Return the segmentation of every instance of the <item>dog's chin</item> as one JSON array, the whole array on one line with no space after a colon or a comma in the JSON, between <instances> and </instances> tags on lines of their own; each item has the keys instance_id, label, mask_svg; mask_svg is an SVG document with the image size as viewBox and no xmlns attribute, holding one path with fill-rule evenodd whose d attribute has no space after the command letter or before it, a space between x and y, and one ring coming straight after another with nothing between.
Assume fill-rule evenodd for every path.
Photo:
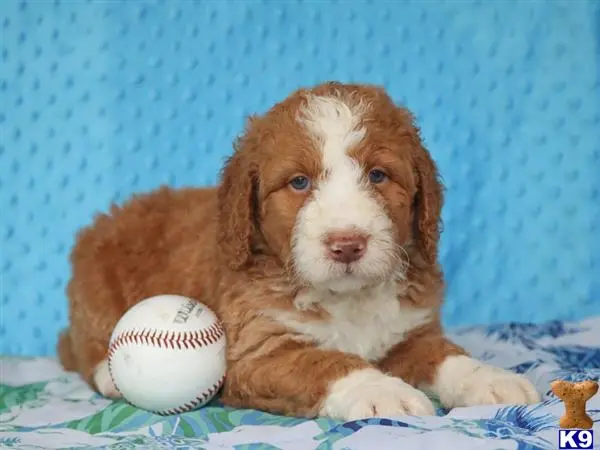
<instances>
[{"instance_id":1,"label":"dog's chin","mask_svg":"<svg viewBox=\"0 0 600 450\"><path fill-rule=\"evenodd\" d=\"M326 290L332 293L341 294L346 294L362 290L373 284L373 280L367 280L352 274L346 274L341 276L333 278L324 282L320 283L316 287L323 290Z\"/></svg>"},{"instance_id":2,"label":"dog's chin","mask_svg":"<svg viewBox=\"0 0 600 450\"><path fill-rule=\"evenodd\" d=\"M376 286L391 278L392 274L387 271L380 271L374 272L367 270L361 265L352 264L348 265L344 264L335 264L334 266L330 266L319 279L310 280L310 283L315 289L336 294L349 294Z\"/></svg>"}]
</instances>

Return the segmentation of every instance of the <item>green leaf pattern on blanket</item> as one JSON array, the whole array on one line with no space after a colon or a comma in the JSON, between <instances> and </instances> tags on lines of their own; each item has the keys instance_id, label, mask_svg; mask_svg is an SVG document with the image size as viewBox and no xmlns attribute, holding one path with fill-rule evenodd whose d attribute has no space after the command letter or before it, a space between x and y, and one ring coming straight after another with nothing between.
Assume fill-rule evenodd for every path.
<instances>
[{"instance_id":1,"label":"green leaf pattern on blanket","mask_svg":"<svg viewBox=\"0 0 600 450\"><path fill-rule=\"evenodd\" d=\"M138 424L139 426L146 425L150 425L158 420L152 420L153 415L151 415L131 406L123 401L119 401L112 404L92 416L68 422L62 425L67 428L85 431L91 434L95 434L110 431L118 431L117 428L126 428L129 421L142 415L151 419Z\"/></svg>"},{"instance_id":2,"label":"green leaf pattern on blanket","mask_svg":"<svg viewBox=\"0 0 600 450\"><path fill-rule=\"evenodd\" d=\"M64 372L55 360L1 357L0 362L0 448L16 448L24 450L47 450L52 448L85 450L90 449L184 449L267 450L294 448L310 450L327 450L333 448L353 448L370 449L373 439L388 443L379 448L395 448L400 441L407 449L417 442L431 448L464 448L484 446L485 450L520 448L551 450L556 448L558 420L564 409L560 402L550 398L537 405L487 405L440 412L438 417L422 417L378 418L344 423L325 418L306 420L267 414L259 411L228 408L214 401L201 409L177 416L162 417L133 407L123 401L111 402L95 393L78 377ZM597 345L600 317L578 324L555 324L529 326L511 325L467 330L454 336L460 339L469 338L473 355L519 372L527 372L540 392L546 392L552 380L558 378L575 380L600 378L600 352ZM591 399L589 412L598 426L600 422L600 395ZM514 347L514 352L507 352L508 345Z\"/></svg>"},{"instance_id":3,"label":"green leaf pattern on blanket","mask_svg":"<svg viewBox=\"0 0 600 450\"><path fill-rule=\"evenodd\" d=\"M0 413L4 413L14 407L20 405L30 403L37 400L47 384L47 382L41 382L37 383L31 384L16 387L0 384Z\"/></svg>"}]
</instances>

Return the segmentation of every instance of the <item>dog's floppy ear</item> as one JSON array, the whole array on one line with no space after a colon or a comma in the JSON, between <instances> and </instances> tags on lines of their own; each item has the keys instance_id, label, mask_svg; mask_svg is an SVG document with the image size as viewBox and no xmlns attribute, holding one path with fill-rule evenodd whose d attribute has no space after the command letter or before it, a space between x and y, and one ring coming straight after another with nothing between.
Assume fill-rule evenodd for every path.
<instances>
[{"instance_id":1,"label":"dog's floppy ear","mask_svg":"<svg viewBox=\"0 0 600 450\"><path fill-rule=\"evenodd\" d=\"M250 261L252 240L255 229L255 197L257 185L258 168L254 161L253 153L246 138L242 137L236 141L234 154L227 161L222 172L220 185L218 189L218 229L217 238L221 255L228 266L234 270L238 270L246 265Z\"/></svg>"},{"instance_id":2,"label":"dog's floppy ear","mask_svg":"<svg viewBox=\"0 0 600 450\"><path fill-rule=\"evenodd\" d=\"M409 119L413 130L412 136L414 152L413 153L413 169L416 176L417 191L415 196L413 209L414 219L414 235L418 249L427 264L434 265L438 259L438 250L442 226L442 211L444 196L444 190L436 165L429 152L424 146L420 134L419 129L414 122L413 116L405 110L400 111L405 121Z\"/></svg>"},{"instance_id":3,"label":"dog's floppy ear","mask_svg":"<svg viewBox=\"0 0 600 450\"><path fill-rule=\"evenodd\" d=\"M438 249L441 232L441 214L443 202L443 190L441 182L439 178L437 169L428 151L421 144L419 149L414 159L415 168L417 175L418 190L415 199L415 228L418 247L423 257L428 264L436 264L438 257Z\"/></svg>"}]
</instances>

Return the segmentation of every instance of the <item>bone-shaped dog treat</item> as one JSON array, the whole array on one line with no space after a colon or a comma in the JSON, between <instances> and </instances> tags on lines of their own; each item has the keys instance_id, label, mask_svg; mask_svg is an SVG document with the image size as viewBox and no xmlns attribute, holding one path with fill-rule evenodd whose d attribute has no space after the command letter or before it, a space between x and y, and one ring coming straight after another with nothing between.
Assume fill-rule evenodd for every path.
<instances>
[{"instance_id":1,"label":"bone-shaped dog treat","mask_svg":"<svg viewBox=\"0 0 600 450\"><path fill-rule=\"evenodd\" d=\"M565 414L560 418L559 423L560 428L569 429L591 429L593 425L593 420L586 412L586 402L595 395L599 388L598 382L591 380L575 383L562 380L558 380L551 383L551 388L555 395L561 399L565 405Z\"/></svg>"}]
</instances>

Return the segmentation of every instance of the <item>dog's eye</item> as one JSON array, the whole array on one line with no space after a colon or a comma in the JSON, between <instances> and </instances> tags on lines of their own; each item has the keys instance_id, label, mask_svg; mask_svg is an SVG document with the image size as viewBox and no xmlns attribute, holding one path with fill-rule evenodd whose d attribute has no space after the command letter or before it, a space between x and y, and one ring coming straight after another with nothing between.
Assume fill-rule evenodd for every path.
<instances>
[{"instance_id":1,"label":"dog's eye","mask_svg":"<svg viewBox=\"0 0 600 450\"><path fill-rule=\"evenodd\" d=\"M381 183L387 179L387 176L382 170L378 169L374 169L369 172L369 181L374 184L378 184Z\"/></svg>"},{"instance_id":2,"label":"dog's eye","mask_svg":"<svg viewBox=\"0 0 600 450\"><path fill-rule=\"evenodd\" d=\"M292 179L289 183L290 186L295 190L299 191L303 191L307 189L310 185L310 181L308 177L304 176L296 176L296 177Z\"/></svg>"}]
</instances>

